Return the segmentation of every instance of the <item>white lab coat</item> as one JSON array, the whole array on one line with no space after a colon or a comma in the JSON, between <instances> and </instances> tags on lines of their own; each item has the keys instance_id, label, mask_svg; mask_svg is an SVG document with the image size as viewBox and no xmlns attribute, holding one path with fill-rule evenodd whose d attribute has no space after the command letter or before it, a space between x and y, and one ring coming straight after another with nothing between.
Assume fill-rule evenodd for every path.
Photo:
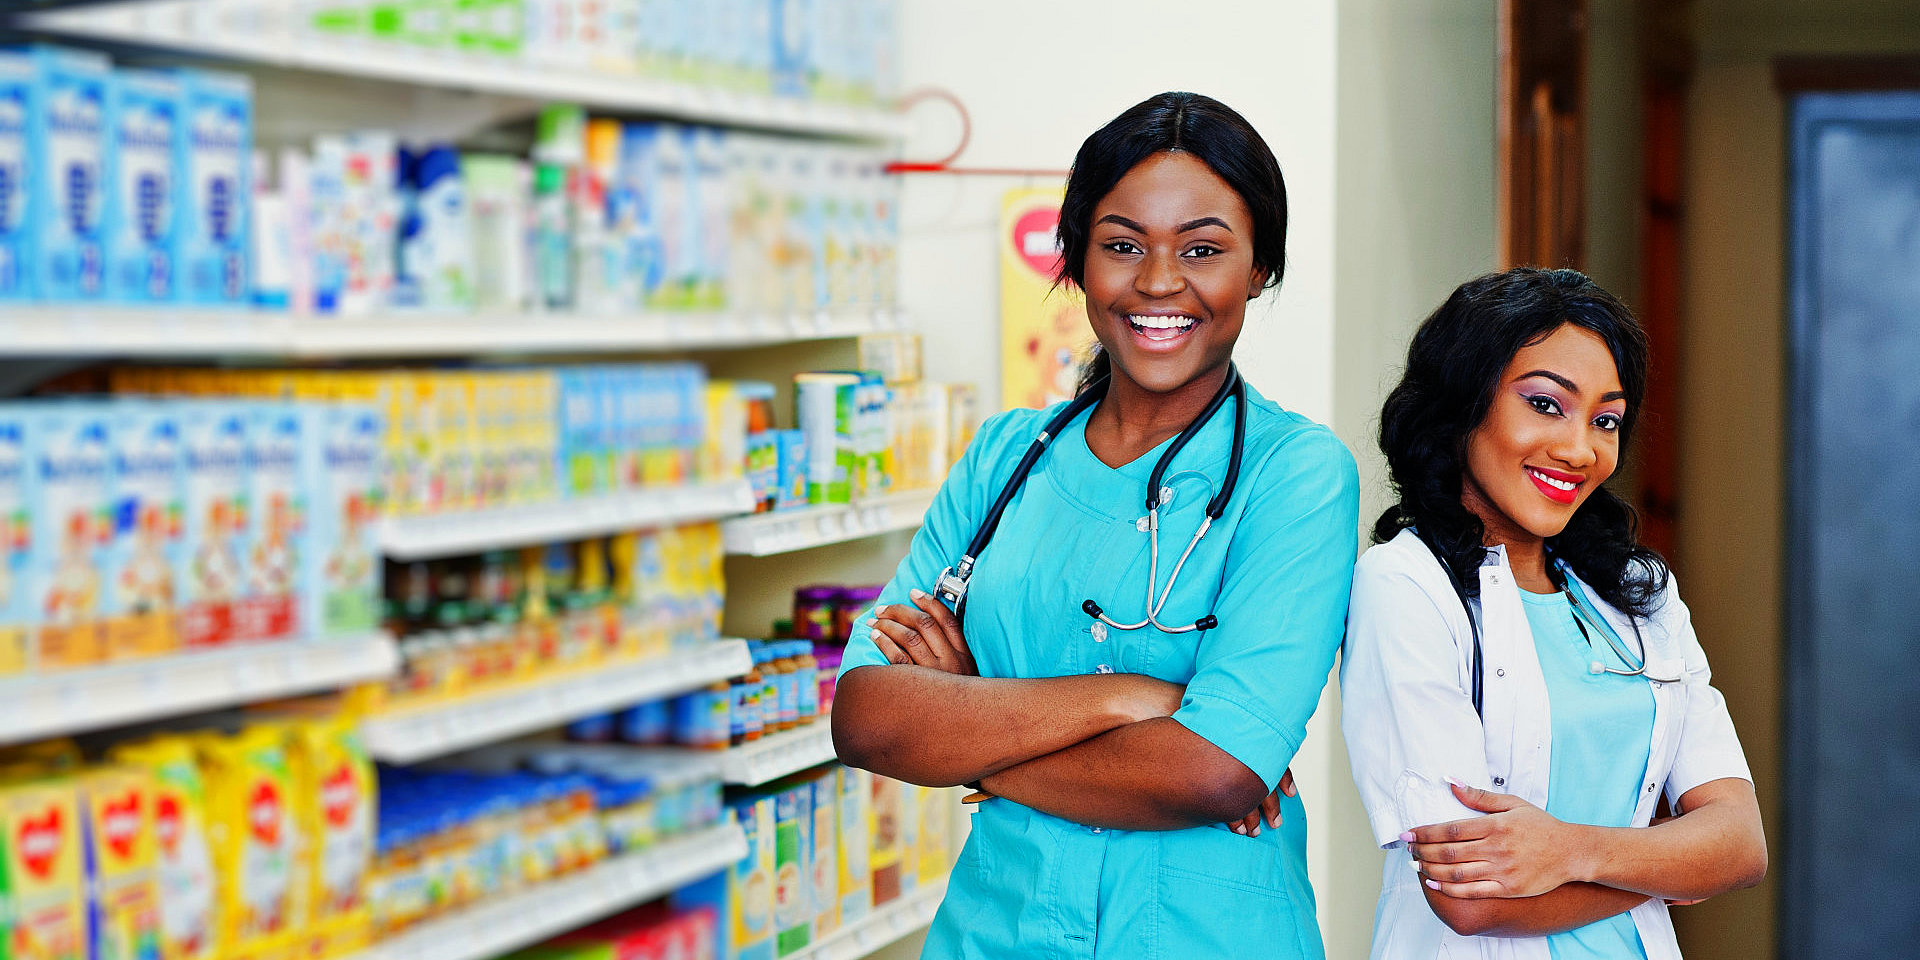
<instances>
[{"instance_id":1,"label":"white lab coat","mask_svg":"<svg viewBox=\"0 0 1920 960\"><path fill-rule=\"evenodd\" d=\"M1547 806L1552 722L1548 695L1519 592L1503 548L1494 548L1480 571L1484 725L1470 699L1472 635L1465 611L1439 562L1413 532L1405 532L1366 551L1356 567L1341 668L1343 730L1355 778L1377 842L1387 851L1371 956L1375 960L1549 960L1546 938L1461 937L1445 926L1428 906L1400 833L1416 826L1481 816L1452 797L1445 777ZM1641 629L1650 677L1684 677L1684 683L1650 682L1656 706L1648 766L1632 825L1644 828L1651 820L1662 787L1674 801L1694 787L1719 778L1752 778L1723 699L1710 684L1710 669L1673 583ZM1665 902L1652 900L1631 911L1649 960L1677 960L1680 956ZM1634 629L1630 619L1586 591L1603 617L1632 650Z\"/></svg>"}]
</instances>

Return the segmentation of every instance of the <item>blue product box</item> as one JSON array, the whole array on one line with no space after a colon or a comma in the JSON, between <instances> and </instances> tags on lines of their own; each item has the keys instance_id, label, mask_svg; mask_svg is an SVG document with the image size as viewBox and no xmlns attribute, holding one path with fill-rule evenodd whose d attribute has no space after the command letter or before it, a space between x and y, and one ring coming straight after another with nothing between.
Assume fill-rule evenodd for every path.
<instances>
[{"instance_id":1,"label":"blue product box","mask_svg":"<svg viewBox=\"0 0 1920 960\"><path fill-rule=\"evenodd\" d=\"M769 0L771 7L771 77L773 92L777 96L804 97L810 93L811 49L812 2L808 0Z\"/></svg>"},{"instance_id":2,"label":"blue product box","mask_svg":"<svg viewBox=\"0 0 1920 960\"><path fill-rule=\"evenodd\" d=\"M113 201L120 215L108 242L109 297L122 302L163 302L175 299L179 292L177 261L182 216L180 175L188 150L187 129L183 121L184 89L178 76L157 71L122 70L115 73L117 111L111 128L118 162L113 185Z\"/></svg>"},{"instance_id":3,"label":"blue product box","mask_svg":"<svg viewBox=\"0 0 1920 960\"><path fill-rule=\"evenodd\" d=\"M38 245L35 283L42 298L59 301L104 299L107 292L106 242L116 215L109 186L114 180L113 140L109 131L114 115L111 61L97 53L42 46L30 49L36 66L35 90L42 108L29 111L29 164L39 164L41 172L28 178L36 195L29 229L35 231Z\"/></svg>"},{"instance_id":4,"label":"blue product box","mask_svg":"<svg viewBox=\"0 0 1920 960\"><path fill-rule=\"evenodd\" d=\"M19 51L0 50L0 301L28 300L36 295L33 267L37 261L32 212L37 194L29 180L38 173L37 165L31 162L30 121L40 104L36 91L36 68L32 55Z\"/></svg>"},{"instance_id":5,"label":"blue product box","mask_svg":"<svg viewBox=\"0 0 1920 960\"><path fill-rule=\"evenodd\" d=\"M251 296L251 165L253 114L251 79L243 75L193 70L182 72L188 140L180 201L185 215L178 260L184 279L183 300L198 304L247 304Z\"/></svg>"},{"instance_id":6,"label":"blue product box","mask_svg":"<svg viewBox=\"0 0 1920 960\"><path fill-rule=\"evenodd\" d=\"M808 446L805 433L799 429L775 431L776 471L777 482L774 503L774 509L805 507L809 503L806 487Z\"/></svg>"}]
</instances>

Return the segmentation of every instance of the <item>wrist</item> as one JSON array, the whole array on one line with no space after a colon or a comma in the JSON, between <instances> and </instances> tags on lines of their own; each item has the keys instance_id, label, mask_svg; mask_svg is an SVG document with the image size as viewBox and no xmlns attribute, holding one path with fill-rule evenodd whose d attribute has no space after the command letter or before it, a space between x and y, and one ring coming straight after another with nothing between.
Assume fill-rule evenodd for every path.
<instances>
[{"instance_id":1,"label":"wrist","mask_svg":"<svg viewBox=\"0 0 1920 960\"><path fill-rule=\"evenodd\" d=\"M1569 823L1563 825L1566 835L1562 848L1568 852L1565 866L1567 875L1564 882L1581 882L1600 883L1603 866L1601 835L1599 829L1586 825Z\"/></svg>"}]
</instances>

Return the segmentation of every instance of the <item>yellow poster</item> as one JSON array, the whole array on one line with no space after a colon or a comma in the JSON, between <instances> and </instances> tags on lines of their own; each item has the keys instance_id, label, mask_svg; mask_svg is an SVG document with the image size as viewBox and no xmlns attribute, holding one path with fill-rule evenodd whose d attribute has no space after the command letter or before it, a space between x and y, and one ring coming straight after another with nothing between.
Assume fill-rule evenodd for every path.
<instances>
[{"instance_id":1,"label":"yellow poster","mask_svg":"<svg viewBox=\"0 0 1920 960\"><path fill-rule=\"evenodd\" d=\"M1067 286L1053 287L1059 257L1056 236L1062 192L1059 188L1027 188L1010 191L1003 200L1000 223L1002 359L1001 368L1002 395L1000 409L1020 407L1039 408L1070 398L1077 383L1080 364L1092 341L1080 292Z\"/></svg>"}]
</instances>

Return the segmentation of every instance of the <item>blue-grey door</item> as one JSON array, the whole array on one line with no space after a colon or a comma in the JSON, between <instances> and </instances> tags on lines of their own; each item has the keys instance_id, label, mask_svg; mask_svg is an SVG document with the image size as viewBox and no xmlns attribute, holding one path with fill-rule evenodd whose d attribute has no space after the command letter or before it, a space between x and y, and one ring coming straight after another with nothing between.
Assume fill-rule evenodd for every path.
<instances>
[{"instance_id":1,"label":"blue-grey door","mask_svg":"<svg viewBox=\"0 0 1920 960\"><path fill-rule=\"evenodd\" d=\"M1920 956L1920 93L1801 94L1792 110L1788 597L1786 765L1781 956L1794 959Z\"/></svg>"}]
</instances>

